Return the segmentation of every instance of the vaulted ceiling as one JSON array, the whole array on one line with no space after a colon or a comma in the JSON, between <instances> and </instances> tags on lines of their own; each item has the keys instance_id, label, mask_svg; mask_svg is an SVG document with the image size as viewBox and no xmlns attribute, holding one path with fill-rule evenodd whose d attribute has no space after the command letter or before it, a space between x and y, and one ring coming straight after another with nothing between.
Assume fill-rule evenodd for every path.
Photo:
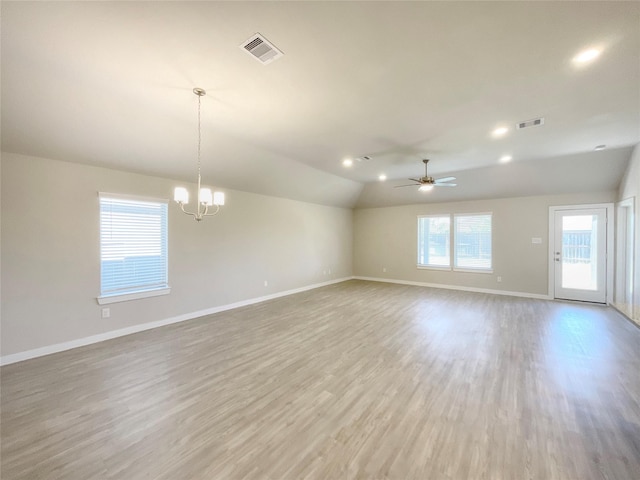
<instances>
[{"instance_id":1,"label":"vaulted ceiling","mask_svg":"<svg viewBox=\"0 0 640 480\"><path fill-rule=\"evenodd\" d=\"M634 145L640 141L640 3L636 2L112 2L2 2L2 7L2 151L97 165L190 181L195 179L197 136L197 98L191 90L198 86L208 91L202 102L202 154L204 182L217 186L339 206L374 206L594 190L616 189ZM429 173L434 176L456 175L458 187L421 193L415 188L393 188L423 174L422 158L430 158ZM285 54L269 64L262 64L239 46L258 31ZM575 63L572 58L585 49L597 49L601 55L591 63ZM543 117L544 125L516 130L517 122ZM509 129L502 137L491 135L499 125ZM341 164L346 157L354 160L350 168ZM508 164L498 160L507 154L513 158Z\"/></svg>"}]
</instances>

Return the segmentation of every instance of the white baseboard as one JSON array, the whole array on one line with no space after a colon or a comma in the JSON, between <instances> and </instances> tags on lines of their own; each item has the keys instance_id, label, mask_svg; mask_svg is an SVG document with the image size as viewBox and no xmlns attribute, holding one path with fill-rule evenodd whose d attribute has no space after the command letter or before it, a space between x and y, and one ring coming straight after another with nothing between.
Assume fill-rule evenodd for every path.
<instances>
[{"instance_id":1,"label":"white baseboard","mask_svg":"<svg viewBox=\"0 0 640 480\"><path fill-rule=\"evenodd\" d=\"M409 281L392 279L358 276L355 276L352 278L362 280L389 283L417 286L421 286L434 288L472 292L493 294L498 295L513 296L527 298L548 300L552 299L548 295L520 292L490 289L452 285L422 282Z\"/></svg>"},{"instance_id":2,"label":"white baseboard","mask_svg":"<svg viewBox=\"0 0 640 480\"><path fill-rule=\"evenodd\" d=\"M460 286L382 278L358 276L345 277L259 297L188 313L152 322L145 323L65 342L3 356L0 356L0 366L7 365L100 342L127 335L193 319L290 295L353 279L417 286L503 295L547 300L551 298L546 295Z\"/></svg>"},{"instance_id":3,"label":"white baseboard","mask_svg":"<svg viewBox=\"0 0 640 480\"><path fill-rule=\"evenodd\" d=\"M152 322L136 325L91 336L56 344L4 356L0 356L0 366L7 365L30 359L76 348L135 333L185 321L233 309L258 303L269 300L294 294L353 279L355 277L346 277L323 282L259 297L188 313Z\"/></svg>"}]
</instances>

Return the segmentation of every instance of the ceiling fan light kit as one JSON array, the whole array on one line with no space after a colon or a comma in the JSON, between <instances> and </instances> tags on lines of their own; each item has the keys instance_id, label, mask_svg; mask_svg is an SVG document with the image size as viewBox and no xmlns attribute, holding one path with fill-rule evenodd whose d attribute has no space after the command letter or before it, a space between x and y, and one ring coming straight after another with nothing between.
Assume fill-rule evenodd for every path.
<instances>
[{"instance_id":1,"label":"ceiling fan light kit","mask_svg":"<svg viewBox=\"0 0 640 480\"><path fill-rule=\"evenodd\" d=\"M424 159L423 162L425 165L425 176L418 178L409 178L410 181L415 182L411 184L399 185L394 188L413 186L419 186L418 190L422 192L426 192L430 191L435 187L454 187L458 185L454 183L449 183L457 179L453 176L436 179L428 175L428 165L429 159Z\"/></svg>"},{"instance_id":2,"label":"ceiling fan light kit","mask_svg":"<svg viewBox=\"0 0 640 480\"><path fill-rule=\"evenodd\" d=\"M195 212L190 212L184 209L189 202L189 193L187 189L183 187L176 187L174 191L174 201L178 203L183 213L193 216L196 221L200 222L206 216L211 216L216 215L225 203L225 196L223 192L213 192L208 188L201 187L201 97L206 95L206 91L200 88L194 88L193 93L198 96L198 136L197 159L197 203ZM210 206L216 206L215 211L209 212Z\"/></svg>"}]
</instances>

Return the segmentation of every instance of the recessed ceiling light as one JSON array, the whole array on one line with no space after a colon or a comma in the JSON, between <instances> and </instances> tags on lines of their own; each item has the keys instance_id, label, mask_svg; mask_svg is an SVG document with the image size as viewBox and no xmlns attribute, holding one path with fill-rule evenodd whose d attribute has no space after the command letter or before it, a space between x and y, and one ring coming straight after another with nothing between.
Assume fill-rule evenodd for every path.
<instances>
[{"instance_id":1,"label":"recessed ceiling light","mask_svg":"<svg viewBox=\"0 0 640 480\"><path fill-rule=\"evenodd\" d=\"M606 145L602 144L597 146L593 149L597 151L604 150L606 147Z\"/></svg>"},{"instance_id":2,"label":"recessed ceiling light","mask_svg":"<svg viewBox=\"0 0 640 480\"><path fill-rule=\"evenodd\" d=\"M423 184L425 185L421 185L418 190L423 192L427 192L432 190L434 186L431 184Z\"/></svg>"},{"instance_id":3,"label":"recessed ceiling light","mask_svg":"<svg viewBox=\"0 0 640 480\"><path fill-rule=\"evenodd\" d=\"M580 65L588 63L598 58L601 53L601 50L594 48L590 48L592 49L587 49L582 51L573 57L572 61L576 64Z\"/></svg>"},{"instance_id":4,"label":"recessed ceiling light","mask_svg":"<svg viewBox=\"0 0 640 480\"><path fill-rule=\"evenodd\" d=\"M511 161L512 160L512 156L510 155L503 155L500 159L499 161L502 163L507 163Z\"/></svg>"},{"instance_id":5,"label":"recessed ceiling light","mask_svg":"<svg viewBox=\"0 0 640 480\"><path fill-rule=\"evenodd\" d=\"M386 181L387 177L386 174L380 174L378 177L379 181Z\"/></svg>"},{"instance_id":6,"label":"recessed ceiling light","mask_svg":"<svg viewBox=\"0 0 640 480\"><path fill-rule=\"evenodd\" d=\"M497 128L492 131L492 135L495 137L499 137L505 135L508 131L508 127L503 126Z\"/></svg>"},{"instance_id":7,"label":"recessed ceiling light","mask_svg":"<svg viewBox=\"0 0 640 480\"><path fill-rule=\"evenodd\" d=\"M342 165L345 167L349 167L353 166L353 161L351 158L347 158L343 160Z\"/></svg>"}]
</instances>

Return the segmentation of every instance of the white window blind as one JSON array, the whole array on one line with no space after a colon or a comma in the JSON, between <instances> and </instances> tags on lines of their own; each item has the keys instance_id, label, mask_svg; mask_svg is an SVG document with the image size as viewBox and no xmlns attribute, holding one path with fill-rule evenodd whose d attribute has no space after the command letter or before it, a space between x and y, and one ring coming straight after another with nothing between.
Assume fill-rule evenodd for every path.
<instances>
[{"instance_id":1,"label":"white window blind","mask_svg":"<svg viewBox=\"0 0 640 480\"><path fill-rule=\"evenodd\" d=\"M485 270L491 270L492 266L492 216L489 212L488 214L467 214L454 216L454 268Z\"/></svg>"},{"instance_id":2,"label":"white window blind","mask_svg":"<svg viewBox=\"0 0 640 480\"><path fill-rule=\"evenodd\" d=\"M450 215L444 216L424 216L418 217L418 266L450 267Z\"/></svg>"},{"instance_id":3,"label":"white window blind","mask_svg":"<svg viewBox=\"0 0 640 480\"><path fill-rule=\"evenodd\" d=\"M100 193L100 244L101 266L101 296L106 297L136 293L168 287L167 268L167 202L161 200L155 201Z\"/></svg>"}]
</instances>

